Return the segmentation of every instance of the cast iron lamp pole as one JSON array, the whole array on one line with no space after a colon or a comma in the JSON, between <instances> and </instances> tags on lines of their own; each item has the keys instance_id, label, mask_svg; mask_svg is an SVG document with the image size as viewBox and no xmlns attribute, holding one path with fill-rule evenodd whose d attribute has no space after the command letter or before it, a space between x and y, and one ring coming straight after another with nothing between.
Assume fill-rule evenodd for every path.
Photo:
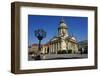
<instances>
[{"instance_id":1,"label":"cast iron lamp pole","mask_svg":"<svg viewBox=\"0 0 100 76\"><path fill-rule=\"evenodd\" d=\"M46 32L42 29L38 29L34 31L35 35L39 41L38 50L38 55L40 55L41 47L41 40L46 37Z\"/></svg>"}]
</instances>

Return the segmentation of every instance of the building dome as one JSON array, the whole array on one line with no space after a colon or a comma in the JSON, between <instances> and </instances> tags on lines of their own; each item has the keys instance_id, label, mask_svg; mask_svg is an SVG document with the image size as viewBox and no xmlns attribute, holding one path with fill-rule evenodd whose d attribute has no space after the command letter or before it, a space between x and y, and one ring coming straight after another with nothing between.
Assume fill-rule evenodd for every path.
<instances>
[{"instance_id":1,"label":"building dome","mask_svg":"<svg viewBox=\"0 0 100 76\"><path fill-rule=\"evenodd\" d=\"M60 26L60 28L67 28L67 25L65 23L61 23Z\"/></svg>"},{"instance_id":2,"label":"building dome","mask_svg":"<svg viewBox=\"0 0 100 76\"><path fill-rule=\"evenodd\" d=\"M61 19L59 28L67 28L67 26L64 21L63 16L62 19Z\"/></svg>"}]
</instances>

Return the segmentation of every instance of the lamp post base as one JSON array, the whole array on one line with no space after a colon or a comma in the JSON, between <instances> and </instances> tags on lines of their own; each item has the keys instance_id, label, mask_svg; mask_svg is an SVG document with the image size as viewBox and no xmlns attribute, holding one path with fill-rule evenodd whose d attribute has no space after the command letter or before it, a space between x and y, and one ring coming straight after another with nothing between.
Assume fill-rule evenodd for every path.
<instances>
[{"instance_id":1,"label":"lamp post base","mask_svg":"<svg viewBox=\"0 0 100 76\"><path fill-rule=\"evenodd\" d=\"M39 56L38 54L35 58L35 60L41 60L40 54Z\"/></svg>"}]
</instances>

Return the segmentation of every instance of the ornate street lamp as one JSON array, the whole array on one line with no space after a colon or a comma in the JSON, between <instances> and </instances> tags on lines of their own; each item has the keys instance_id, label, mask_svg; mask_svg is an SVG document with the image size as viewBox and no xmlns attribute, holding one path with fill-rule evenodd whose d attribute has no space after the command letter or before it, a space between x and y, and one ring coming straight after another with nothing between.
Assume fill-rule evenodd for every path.
<instances>
[{"instance_id":1,"label":"ornate street lamp","mask_svg":"<svg viewBox=\"0 0 100 76\"><path fill-rule=\"evenodd\" d=\"M42 29L38 29L34 31L35 35L39 41L38 50L38 54L40 54L41 48L41 40L46 37L46 32Z\"/></svg>"}]
</instances>

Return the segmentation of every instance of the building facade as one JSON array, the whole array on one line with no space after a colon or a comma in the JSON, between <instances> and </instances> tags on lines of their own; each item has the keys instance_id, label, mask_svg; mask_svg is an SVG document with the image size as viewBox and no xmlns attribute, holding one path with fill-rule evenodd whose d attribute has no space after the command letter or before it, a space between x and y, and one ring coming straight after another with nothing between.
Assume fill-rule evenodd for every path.
<instances>
[{"instance_id":1,"label":"building facade","mask_svg":"<svg viewBox=\"0 0 100 76\"><path fill-rule=\"evenodd\" d=\"M48 43L47 41L47 44L42 47L42 51L40 52L47 54L48 53L49 54L53 54L66 53L78 53L78 44L76 38L74 36L70 36L68 32L68 27L65 22L63 18L62 18L59 25L58 29L58 33L56 37L55 35Z\"/></svg>"}]
</instances>

